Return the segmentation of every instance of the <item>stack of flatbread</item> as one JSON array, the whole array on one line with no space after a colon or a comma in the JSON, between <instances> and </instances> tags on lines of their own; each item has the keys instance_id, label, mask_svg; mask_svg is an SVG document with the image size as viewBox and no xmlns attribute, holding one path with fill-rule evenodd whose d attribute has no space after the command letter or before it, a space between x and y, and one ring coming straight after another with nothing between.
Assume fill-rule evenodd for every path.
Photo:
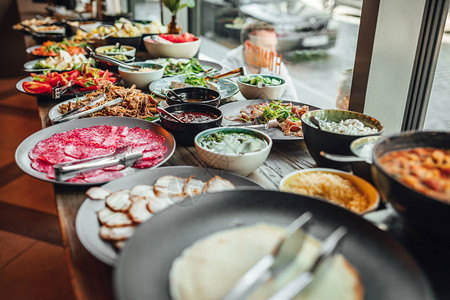
<instances>
[{"instance_id":1,"label":"stack of flatbread","mask_svg":"<svg viewBox=\"0 0 450 300\"><path fill-rule=\"evenodd\" d=\"M227 230L216 233L196 242L185 250L173 263L170 273L170 292L173 300L221 300L240 278L244 274L260 259L271 251L285 232L285 228L279 226L263 224ZM362 300L364 296L362 283L357 272L342 255L338 255L328 264L324 264L323 270L319 269L316 277L310 285L293 299L300 300ZM303 271L311 266L319 251L321 243L312 237L307 235L305 242L294 263L278 276L269 280L255 291L248 299L254 300L267 299Z\"/></svg>"}]
</instances>

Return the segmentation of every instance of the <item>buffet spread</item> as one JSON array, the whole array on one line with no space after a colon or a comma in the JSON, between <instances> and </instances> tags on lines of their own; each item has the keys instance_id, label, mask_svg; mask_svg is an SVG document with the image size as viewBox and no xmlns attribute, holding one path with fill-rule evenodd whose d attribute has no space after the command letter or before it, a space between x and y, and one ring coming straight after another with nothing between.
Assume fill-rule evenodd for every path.
<instances>
[{"instance_id":1,"label":"buffet spread","mask_svg":"<svg viewBox=\"0 0 450 300\"><path fill-rule=\"evenodd\" d=\"M426 277L417 267L406 250L391 237L364 219L365 215L384 208L388 202L414 229L432 234L434 227L448 228L450 207L450 132L409 132L381 138L372 143L369 138L383 135L383 125L374 117L351 111L324 109L280 98L286 83L283 78L261 75L214 79L222 70L220 63L196 59L201 39L189 33L170 35L161 24L142 24L123 19L113 24L91 23L78 25L74 36L59 41L49 40L26 50L34 59L23 66L30 75L17 83L17 90L36 97L45 128L25 139L16 151L16 162L26 174L55 185L56 199L74 273L75 294L78 298L109 299L112 291L117 299L383 299L407 295L411 299L435 299ZM25 21L16 29L43 32L42 26L58 26L56 20L46 19L41 22ZM305 213L315 221L292 229L291 222ZM111 269L104 265L114 266L114 290L99 291L94 284L111 287ZM294 255L285 248L293 235L297 244ZM280 95L273 98L254 98L263 91ZM378 267L366 260L383 261L383 276ZM98 272L92 283L83 276L90 272ZM240 286L244 274L254 282ZM238 91L248 99L236 101ZM360 172L357 164L373 172ZM137 154L131 161L126 154Z\"/></svg>"}]
</instances>

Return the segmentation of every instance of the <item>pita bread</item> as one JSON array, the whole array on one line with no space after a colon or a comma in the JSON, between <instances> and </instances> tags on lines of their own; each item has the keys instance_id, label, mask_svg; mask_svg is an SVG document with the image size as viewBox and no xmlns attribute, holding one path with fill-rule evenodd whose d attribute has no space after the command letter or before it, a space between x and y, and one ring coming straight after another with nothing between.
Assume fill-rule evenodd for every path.
<instances>
[{"instance_id":1,"label":"pita bread","mask_svg":"<svg viewBox=\"0 0 450 300\"><path fill-rule=\"evenodd\" d=\"M185 250L173 263L170 273L170 293L174 300L217 300L222 299L240 277L262 257L271 251L285 231L283 227L264 224L257 225L227 230L216 233L196 242ZM358 300L363 299L363 290L361 281L357 272L346 260L342 255L338 255L331 262L304 291L293 299L300 300ZM320 242L313 238L308 236L295 262L276 278L271 279L257 289L248 299L255 300L267 299L296 276L311 265L320 248Z\"/></svg>"}]
</instances>

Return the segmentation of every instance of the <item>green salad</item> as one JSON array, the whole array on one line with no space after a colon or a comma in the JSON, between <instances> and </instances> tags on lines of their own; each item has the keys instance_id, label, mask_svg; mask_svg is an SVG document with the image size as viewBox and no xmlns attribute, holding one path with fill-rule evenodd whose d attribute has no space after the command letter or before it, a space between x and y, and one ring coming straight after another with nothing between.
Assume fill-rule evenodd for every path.
<instances>
[{"instance_id":1,"label":"green salad","mask_svg":"<svg viewBox=\"0 0 450 300\"><path fill-rule=\"evenodd\" d=\"M208 87L204 76L198 76L195 74L187 74L185 78L185 83L194 86L199 86Z\"/></svg>"},{"instance_id":2,"label":"green salad","mask_svg":"<svg viewBox=\"0 0 450 300\"><path fill-rule=\"evenodd\" d=\"M241 81L244 83L257 86L259 82L260 83L268 85L276 86L281 84L281 81L273 78L265 77L258 75L256 76L245 76Z\"/></svg>"},{"instance_id":3,"label":"green salad","mask_svg":"<svg viewBox=\"0 0 450 300\"><path fill-rule=\"evenodd\" d=\"M188 61L177 60L173 59L167 59L168 64L167 64L165 68L164 75L169 76L183 74L196 74L200 73L204 71L203 67L196 58L193 58Z\"/></svg>"}]
</instances>

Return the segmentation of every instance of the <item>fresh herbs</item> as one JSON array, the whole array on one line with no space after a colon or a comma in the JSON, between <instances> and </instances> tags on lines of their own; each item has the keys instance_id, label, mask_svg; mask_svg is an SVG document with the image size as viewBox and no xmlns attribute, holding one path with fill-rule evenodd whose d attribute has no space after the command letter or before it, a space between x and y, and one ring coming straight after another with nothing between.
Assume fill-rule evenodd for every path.
<instances>
[{"instance_id":1,"label":"fresh herbs","mask_svg":"<svg viewBox=\"0 0 450 300\"><path fill-rule=\"evenodd\" d=\"M207 83L206 82L205 77L201 76L197 76L196 74L188 74L185 79L185 83L194 86L200 86L207 87Z\"/></svg>"},{"instance_id":2,"label":"fresh herbs","mask_svg":"<svg viewBox=\"0 0 450 300\"><path fill-rule=\"evenodd\" d=\"M196 58L193 58L188 61L179 60L171 59L167 59L168 64L166 66L164 71L164 75L169 76L183 74L193 74L191 73L197 74L203 72L204 70L202 66Z\"/></svg>"}]
</instances>

